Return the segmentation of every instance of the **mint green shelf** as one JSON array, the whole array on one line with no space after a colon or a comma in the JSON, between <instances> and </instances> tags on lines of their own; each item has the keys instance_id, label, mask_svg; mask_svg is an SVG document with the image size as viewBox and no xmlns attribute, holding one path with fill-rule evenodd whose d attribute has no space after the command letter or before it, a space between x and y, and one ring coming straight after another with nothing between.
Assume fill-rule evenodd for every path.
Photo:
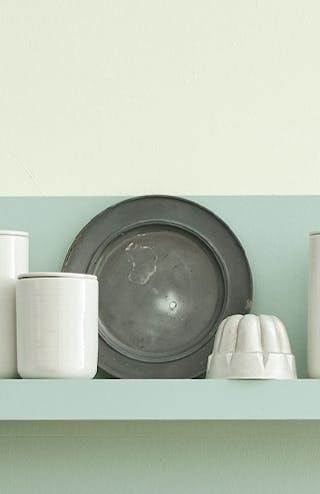
<instances>
[{"instance_id":1,"label":"mint green shelf","mask_svg":"<svg viewBox=\"0 0 320 494\"><path fill-rule=\"evenodd\" d=\"M130 421L175 420L320 420L320 380L272 381L175 380L99 380L0 380L0 420L33 420L37 421L48 420L105 420L109 421L122 420Z\"/></svg>"}]
</instances>

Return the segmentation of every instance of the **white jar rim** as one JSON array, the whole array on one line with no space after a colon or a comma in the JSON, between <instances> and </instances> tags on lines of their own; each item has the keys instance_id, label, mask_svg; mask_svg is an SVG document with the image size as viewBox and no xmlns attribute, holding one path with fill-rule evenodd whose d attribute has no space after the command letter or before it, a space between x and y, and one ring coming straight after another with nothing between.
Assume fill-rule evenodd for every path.
<instances>
[{"instance_id":1,"label":"white jar rim","mask_svg":"<svg viewBox=\"0 0 320 494\"><path fill-rule=\"evenodd\" d=\"M27 232L22 231L6 230L0 230L0 235L7 236L18 236L29 237L29 233Z\"/></svg>"},{"instance_id":2,"label":"white jar rim","mask_svg":"<svg viewBox=\"0 0 320 494\"><path fill-rule=\"evenodd\" d=\"M19 275L18 274L18 279L24 279L45 278L67 278L88 279L97 280L97 276L89 274L78 273L60 272L31 272L27 273L23 273Z\"/></svg>"}]
</instances>

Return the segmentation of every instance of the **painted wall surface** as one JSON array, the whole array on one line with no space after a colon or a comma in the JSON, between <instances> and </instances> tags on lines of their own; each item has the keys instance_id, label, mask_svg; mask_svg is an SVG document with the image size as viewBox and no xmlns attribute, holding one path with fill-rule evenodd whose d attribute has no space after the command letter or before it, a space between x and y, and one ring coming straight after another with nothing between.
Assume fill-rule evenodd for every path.
<instances>
[{"instance_id":1,"label":"painted wall surface","mask_svg":"<svg viewBox=\"0 0 320 494\"><path fill-rule=\"evenodd\" d=\"M233 494L297 494L303 492L310 494L318 494L320 482L319 455L320 427L319 423L302 424L298 422L255 423L245 422L240 424L223 422L211 423L125 423L0 424L0 456L1 492L8 494L33 494L37 492L52 494L86 494L90 493L119 494L210 494L214 493Z\"/></svg>"},{"instance_id":2,"label":"painted wall surface","mask_svg":"<svg viewBox=\"0 0 320 494\"><path fill-rule=\"evenodd\" d=\"M161 193L192 194L317 194L320 189L320 109L319 88L320 84L319 45L320 3L316 0L241 0L133 0L28 0L0 0L0 195L87 195Z\"/></svg>"}]
</instances>

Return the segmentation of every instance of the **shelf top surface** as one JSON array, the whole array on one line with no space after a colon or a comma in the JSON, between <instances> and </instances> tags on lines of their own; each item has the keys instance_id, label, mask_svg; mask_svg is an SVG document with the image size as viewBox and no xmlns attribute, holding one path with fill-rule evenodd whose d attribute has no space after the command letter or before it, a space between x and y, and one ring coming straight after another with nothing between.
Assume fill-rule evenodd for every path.
<instances>
[{"instance_id":1,"label":"shelf top surface","mask_svg":"<svg viewBox=\"0 0 320 494\"><path fill-rule=\"evenodd\" d=\"M181 420L320 420L320 380L265 381L257 380L104 380L33 380L0 380L0 420Z\"/></svg>"}]
</instances>

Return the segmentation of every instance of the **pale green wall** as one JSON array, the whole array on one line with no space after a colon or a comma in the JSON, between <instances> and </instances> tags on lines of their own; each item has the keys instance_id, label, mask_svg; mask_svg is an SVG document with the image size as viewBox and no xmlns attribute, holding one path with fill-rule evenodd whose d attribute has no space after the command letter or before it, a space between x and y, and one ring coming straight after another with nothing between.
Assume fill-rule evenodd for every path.
<instances>
[{"instance_id":1,"label":"pale green wall","mask_svg":"<svg viewBox=\"0 0 320 494\"><path fill-rule=\"evenodd\" d=\"M315 0L118 0L0 0L0 143L0 195L93 195L132 194L156 192L186 194L301 194L318 193L320 185L319 162L320 74L319 55L320 33L320 3Z\"/></svg>"},{"instance_id":2,"label":"pale green wall","mask_svg":"<svg viewBox=\"0 0 320 494\"><path fill-rule=\"evenodd\" d=\"M1 494L87 494L91 493L118 494L272 494L318 494L320 482L319 455L320 427L319 422L304 424L298 422L256 423L244 422L240 424L223 422L211 423L123 423L24 424L0 424L0 458Z\"/></svg>"},{"instance_id":3,"label":"pale green wall","mask_svg":"<svg viewBox=\"0 0 320 494\"><path fill-rule=\"evenodd\" d=\"M117 494L135 493L178 494L218 492L224 494L266 494L272 492L283 494L318 494L320 482L319 456L320 426L318 422L284 422L155 423L0 423L0 492L6 494L45 492L49 494L86 494L90 492ZM306 375L305 346L306 342L307 262L308 231L320 228L320 197L198 197L197 201L213 210L229 223L241 240L246 250L253 270L255 285L254 311L276 313L286 322L301 377ZM0 228L27 229L31 234L31 270L55 270L60 268L67 248L74 236L89 219L105 207L115 202L116 198L0 198Z\"/></svg>"}]
</instances>

